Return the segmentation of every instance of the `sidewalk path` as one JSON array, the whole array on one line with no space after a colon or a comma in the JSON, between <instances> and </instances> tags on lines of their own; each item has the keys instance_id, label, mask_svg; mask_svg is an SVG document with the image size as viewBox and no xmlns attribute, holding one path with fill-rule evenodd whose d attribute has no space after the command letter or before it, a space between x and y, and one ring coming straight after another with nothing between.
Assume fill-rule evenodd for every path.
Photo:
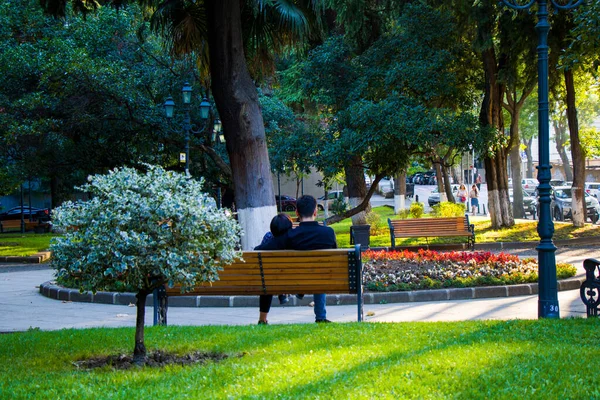
<instances>
[{"instance_id":1,"label":"sidewalk path","mask_svg":"<svg viewBox=\"0 0 600 400\"><path fill-rule=\"evenodd\" d=\"M24 331L30 328L39 328L43 330L53 330L67 328L112 327L135 327L136 307L113 305L67 302L46 298L39 293L39 284L53 279L53 271L42 266L29 267L4 265L0 269L0 306L4 314L0 320L0 332ZM444 321L490 319L537 319L538 295L516 297L470 300L460 300L435 302L364 305L365 320L376 322L428 321ZM248 308L192 308L174 307L169 309L169 325L238 325L255 324L258 319L258 309ZM309 307L274 307L269 314L270 324L310 323L314 321L313 309ZM558 292L561 317L585 317L585 307L579 297L579 290ZM557 261L574 263L578 269L578 276L584 275L582 260L591 257L600 257L600 250L589 248L564 248L557 251ZM337 322L356 321L356 305L343 306L328 306L328 319ZM529 256L536 257L537 253L531 250L515 250L509 252L524 257ZM147 308L146 319L147 326L152 324L151 308Z\"/></svg>"}]
</instances>

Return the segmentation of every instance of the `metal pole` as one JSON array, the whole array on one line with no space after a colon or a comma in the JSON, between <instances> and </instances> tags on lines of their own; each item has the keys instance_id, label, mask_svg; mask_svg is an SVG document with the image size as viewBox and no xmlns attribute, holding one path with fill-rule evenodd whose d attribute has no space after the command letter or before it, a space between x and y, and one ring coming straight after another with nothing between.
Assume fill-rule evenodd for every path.
<instances>
[{"instance_id":1,"label":"metal pole","mask_svg":"<svg viewBox=\"0 0 600 400\"><path fill-rule=\"evenodd\" d=\"M471 173L471 184L472 186L475 182L475 175L474 158L474 147L472 150L472 156Z\"/></svg>"},{"instance_id":2,"label":"metal pole","mask_svg":"<svg viewBox=\"0 0 600 400\"><path fill-rule=\"evenodd\" d=\"M550 195L551 187L549 183L551 178L550 166L548 91L548 47L547 42L549 29L547 0L532 0L521 6L517 0L501 0L505 5L511 8L522 10L528 9L537 3L538 7L537 17L538 22L535 28L538 35L538 125L539 132L538 139L539 145L538 188L540 208L539 213L539 220L537 230L540 237L540 243L536 248L538 252L539 279L538 318L560 318L557 294L556 262L555 255L556 248L552 240L554 229L550 207ZM574 8L582 4L584 0L569 0L566 5L559 4L554 0L550 0L556 9L566 10Z\"/></svg>"},{"instance_id":3,"label":"metal pole","mask_svg":"<svg viewBox=\"0 0 600 400\"><path fill-rule=\"evenodd\" d=\"M25 231L24 212L24 198L23 187L23 183L21 183L20 190L20 197L21 217L21 233L24 233Z\"/></svg>"},{"instance_id":4,"label":"metal pole","mask_svg":"<svg viewBox=\"0 0 600 400\"><path fill-rule=\"evenodd\" d=\"M28 182L28 195L29 213L29 219L30 223L32 219L31 215L32 211L31 210L32 206L31 191L31 180L29 177Z\"/></svg>"},{"instance_id":5,"label":"metal pole","mask_svg":"<svg viewBox=\"0 0 600 400\"><path fill-rule=\"evenodd\" d=\"M539 143L538 190L540 197L540 217L537 229L540 238L540 242L536 249L538 250L539 278L538 318L560 318L557 294L556 262L555 255L556 248L552 240L554 229L550 208L551 174L549 139L548 81L548 48L547 41L549 29L547 4L546 0L538 0L538 22L535 28L538 34L538 113Z\"/></svg>"},{"instance_id":6,"label":"metal pole","mask_svg":"<svg viewBox=\"0 0 600 400\"><path fill-rule=\"evenodd\" d=\"M283 211L282 210L282 204L281 193L280 178L280 174L278 171L277 176L278 191L279 207L279 212Z\"/></svg>"},{"instance_id":7,"label":"metal pole","mask_svg":"<svg viewBox=\"0 0 600 400\"><path fill-rule=\"evenodd\" d=\"M185 106L184 128L185 132L185 171L187 176L189 173L189 148L190 134L191 124L190 119L189 106Z\"/></svg>"}]
</instances>

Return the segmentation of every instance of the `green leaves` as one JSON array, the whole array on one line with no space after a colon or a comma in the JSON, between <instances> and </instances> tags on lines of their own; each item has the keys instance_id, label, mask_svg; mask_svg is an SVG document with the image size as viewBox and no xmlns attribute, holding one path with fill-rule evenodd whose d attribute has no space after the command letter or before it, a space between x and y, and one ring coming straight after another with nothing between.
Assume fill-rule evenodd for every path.
<instances>
[{"instance_id":1,"label":"green leaves","mask_svg":"<svg viewBox=\"0 0 600 400\"><path fill-rule=\"evenodd\" d=\"M204 281L218 280L218 271L222 266L232 262L240 254L237 250L241 229L228 210L217 209L214 200L202 191L203 181L196 181L182 174L166 171L159 167L146 165L147 171L143 173L128 167L112 170L108 174L91 176L88 183L79 189L93 196L91 200L65 203L53 212L53 225L64 233L63 237L56 238L50 247L54 254L52 264L62 279L77 277L81 290L97 291L109 287L121 286L141 290L150 290L165 283L179 284L186 289Z\"/></svg>"}]
</instances>

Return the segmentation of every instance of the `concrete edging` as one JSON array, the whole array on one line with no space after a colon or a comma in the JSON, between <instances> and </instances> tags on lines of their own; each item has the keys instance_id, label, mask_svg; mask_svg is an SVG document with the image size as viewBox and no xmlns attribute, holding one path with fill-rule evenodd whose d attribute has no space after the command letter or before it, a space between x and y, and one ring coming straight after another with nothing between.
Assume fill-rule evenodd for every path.
<instances>
[{"instance_id":1,"label":"concrete edging","mask_svg":"<svg viewBox=\"0 0 600 400\"><path fill-rule=\"evenodd\" d=\"M538 294L538 283L505 286L496 286L426 290L401 292L370 292L364 293L364 304L377 304L400 303L479 299L531 295ZM82 293L75 289L65 288L57 285L51 280L40 285L39 290L41 294L49 298L64 301L124 305L131 305L136 303L135 293L98 292L94 294L90 292ZM175 296L169 298L169 307L259 307L259 296ZM349 305L356 304L356 295L346 294L332 294L327 296L327 305ZM557 281L558 291L579 289L585 278L581 278L573 278ZM290 302L284 305L279 305L277 301L272 302L274 307L307 306L312 300L312 296L308 295L301 301L294 296L291 297ZM153 296L149 295L146 302L146 306L153 306Z\"/></svg>"},{"instance_id":2,"label":"concrete edging","mask_svg":"<svg viewBox=\"0 0 600 400\"><path fill-rule=\"evenodd\" d=\"M51 256L51 251L42 251L44 252L39 252L30 256L0 256L0 263L43 263L49 260Z\"/></svg>"}]
</instances>

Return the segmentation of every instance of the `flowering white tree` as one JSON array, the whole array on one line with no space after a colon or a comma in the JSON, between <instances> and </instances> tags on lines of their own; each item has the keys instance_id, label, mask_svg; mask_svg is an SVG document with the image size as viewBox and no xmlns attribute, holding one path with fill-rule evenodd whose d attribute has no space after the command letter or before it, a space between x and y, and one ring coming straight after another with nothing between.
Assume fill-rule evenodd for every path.
<instances>
[{"instance_id":1,"label":"flowering white tree","mask_svg":"<svg viewBox=\"0 0 600 400\"><path fill-rule=\"evenodd\" d=\"M165 284L172 286L177 283L186 291L199 283L218 280L218 271L241 255L238 251L241 229L228 210L217 208L213 199L202 191L202 180L197 181L180 173L165 171L162 167L147 165L147 172L142 173L132 168L118 168L105 175L90 176L87 184L77 188L92 195L89 201L67 202L53 211L53 225L65 235L55 238L51 246L53 254L52 265L58 276L75 278L80 290L93 292L118 285L137 289L137 315L134 354L134 360L140 362L145 359L144 326L146 297L155 289Z\"/></svg>"}]
</instances>

